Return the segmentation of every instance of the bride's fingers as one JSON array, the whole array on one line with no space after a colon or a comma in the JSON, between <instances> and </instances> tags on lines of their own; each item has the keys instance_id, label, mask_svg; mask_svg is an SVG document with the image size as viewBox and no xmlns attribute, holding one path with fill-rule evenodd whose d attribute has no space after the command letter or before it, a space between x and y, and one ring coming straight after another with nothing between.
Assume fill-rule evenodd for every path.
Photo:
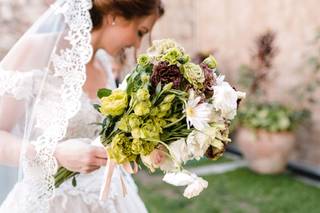
<instances>
[{"instance_id":1,"label":"bride's fingers","mask_svg":"<svg viewBox=\"0 0 320 213\"><path fill-rule=\"evenodd\" d=\"M98 167L105 166L107 163L107 159L101 158L96 158L92 159L92 160L90 165L93 166L100 166Z\"/></svg>"},{"instance_id":2,"label":"bride's fingers","mask_svg":"<svg viewBox=\"0 0 320 213\"><path fill-rule=\"evenodd\" d=\"M106 159L108 158L107 153L105 149L101 147L92 147L92 153L95 157L100 158Z\"/></svg>"},{"instance_id":3,"label":"bride's fingers","mask_svg":"<svg viewBox=\"0 0 320 213\"><path fill-rule=\"evenodd\" d=\"M100 166L90 166L82 168L81 173L88 174L86 173L90 173L100 168Z\"/></svg>"}]
</instances>

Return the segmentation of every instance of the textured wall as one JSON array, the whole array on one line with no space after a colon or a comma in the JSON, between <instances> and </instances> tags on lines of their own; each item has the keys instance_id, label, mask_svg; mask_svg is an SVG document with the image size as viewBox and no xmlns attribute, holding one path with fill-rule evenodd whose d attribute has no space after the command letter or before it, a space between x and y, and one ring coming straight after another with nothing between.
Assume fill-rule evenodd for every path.
<instances>
[{"instance_id":1,"label":"textured wall","mask_svg":"<svg viewBox=\"0 0 320 213\"><path fill-rule=\"evenodd\" d=\"M215 50L215 55L219 62L221 71L227 74L229 80L234 82L237 77L237 70L240 64L248 62L254 46L254 38L268 29L276 31L277 35L276 41L279 51L274 63L273 78L269 85L269 98L273 100L288 101L295 105L293 96L288 91L292 86L297 84L306 77L305 70L305 63L306 57L314 48L310 42L314 36L316 30L320 25L320 0L271 0L267 1L259 0L163 0L166 7L166 14L153 32L154 38L163 38L170 37L175 39L183 45L191 53L201 50ZM46 1L32 0L0 0L0 58L21 34L44 9ZM316 165L320 165L320 105L313 107L314 115L314 121L301 136L298 142L297 155L300 159Z\"/></svg>"}]
</instances>

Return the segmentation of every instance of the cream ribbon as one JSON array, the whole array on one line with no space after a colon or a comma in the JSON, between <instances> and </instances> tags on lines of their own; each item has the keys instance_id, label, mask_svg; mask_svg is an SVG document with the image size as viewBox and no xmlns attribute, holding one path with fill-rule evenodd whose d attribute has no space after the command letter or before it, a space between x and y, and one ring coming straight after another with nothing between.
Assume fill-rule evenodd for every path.
<instances>
[{"instance_id":1,"label":"cream ribbon","mask_svg":"<svg viewBox=\"0 0 320 213\"><path fill-rule=\"evenodd\" d=\"M130 174L134 174L138 172L138 166L136 162L134 160L134 169L129 162L122 164L118 164L113 160L109 159L107 162L104 177L104 181L101 188L100 193L100 200L106 200L108 196L110 188L111 182L115 167L118 165L124 169L124 170ZM122 187L122 191L124 198L128 193L127 188L125 182L121 173L120 174L120 182Z\"/></svg>"}]
</instances>

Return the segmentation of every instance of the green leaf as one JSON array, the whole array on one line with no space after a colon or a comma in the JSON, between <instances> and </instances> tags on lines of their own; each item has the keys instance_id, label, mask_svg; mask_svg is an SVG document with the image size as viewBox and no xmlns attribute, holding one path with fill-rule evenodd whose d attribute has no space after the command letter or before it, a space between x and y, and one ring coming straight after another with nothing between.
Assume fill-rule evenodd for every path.
<instances>
[{"instance_id":1,"label":"green leaf","mask_svg":"<svg viewBox=\"0 0 320 213\"><path fill-rule=\"evenodd\" d=\"M161 91L161 83L160 81L156 87L156 94L158 95Z\"/></svg>"},{"instance_id":2,"label":"green leaf","mask_svg":"<svg viewBox=\"0 0 320 213\"><path fill-rule=\"evenodd\" d=\"M100 109L101 106L98 104L93 104L93 107L100 113L101 112Z\"/></svg>"},{"instance_id":3,"label":"green leaf","mask_svg":"<svg viewBox=\"0 0 320 213\"><path fill-rule=\"evenodd\" d=\"M100 99L104 97L108 97L110 94L111 96L112 90L104 88L103 89L99 89L97 93L97 95Z\"/></svg>"},{"instance_id":4,"label":"green leaf","mask_svg":"<svg viewBox=\"0 0 320 213\"><path fill-rule=\"evenodd\" d=\"M75 176L72 178L72 186L75 187L77 186L77 182Z\"/></svg>"}]
</instances>

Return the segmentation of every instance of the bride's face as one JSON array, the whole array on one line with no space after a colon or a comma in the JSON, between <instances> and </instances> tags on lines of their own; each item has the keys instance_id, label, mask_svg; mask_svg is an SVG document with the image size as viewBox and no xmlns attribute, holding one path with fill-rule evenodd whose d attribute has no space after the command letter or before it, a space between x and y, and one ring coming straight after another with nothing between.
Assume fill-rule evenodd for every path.
<instances>
[{"instance_id":1,"label":"bride's face","mask_svg":"<svg viewBox=\"0 0 320 213\"><path fill-rule=\"evenodd\" d=\"M145 17L138 18L131 20L127 20L122 17L118 17L106 16L104 20L103 26L98 30L97 43L98 48L105 49L110 55L116 56L127 48L133 47L138 48L140 47L141 41L144 35L151 31L154 25L158 18L156 14Z\"/></svg>"}]
</instances>

